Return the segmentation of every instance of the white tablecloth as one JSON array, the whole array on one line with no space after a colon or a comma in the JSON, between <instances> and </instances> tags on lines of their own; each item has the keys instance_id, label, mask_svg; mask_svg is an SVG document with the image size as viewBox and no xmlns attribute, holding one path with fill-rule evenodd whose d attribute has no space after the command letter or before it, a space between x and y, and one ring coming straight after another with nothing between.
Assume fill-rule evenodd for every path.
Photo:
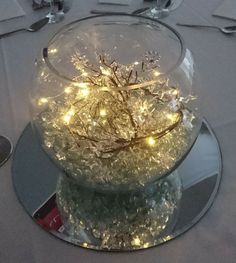
<instances>
[{"instance_id":1,"label":"white tablecloth","mask_svg":"<svg viewBox=\"0 0 236 263\"><path fill-rule=\"evenodd\" d=\"M178 238L161 246L132 253L107 253L88 250L73 246L61 241L50 235L37 226L25 212L19 203L13 189L11 175L11 159L0 169L0 263L22 262L27 263L66 263L70 262L89 263L116 263L120 262L129 263L155 263L179 262L184 263L196 262L229 263L236 262L236 229L235 225L236 215L236 153L236 104L236 35L227 36L213 30L193 29L176 27L174 23L179 22L209 23L221 25L232 25L234 22L210 16L222 0L185 0L181 7L163 20L176 28L183 36L189 49L193 52L202 82L202 86L199 93L201 112L211 124L220 142L223 158L223 178L218 195L212 207L205 217L192 229ZM74 0L73 8L62 23L47 26L37 33L19 33L7 38L0 40L0 134L6 134L16 143L22 131L30 119L28 94L31 87L32 74L34 70L34 58L50 37L63 24L88 15L91 9L99 7L96 0ZM7 21L0 22L0 33L28 25L42 16L44 11L32 12L29 0L19 0L27 15ZM134 1L131 7L120 7L104 6L99 8L127 11L143 6L140 1Z\"/></svg>"}]
</instances>

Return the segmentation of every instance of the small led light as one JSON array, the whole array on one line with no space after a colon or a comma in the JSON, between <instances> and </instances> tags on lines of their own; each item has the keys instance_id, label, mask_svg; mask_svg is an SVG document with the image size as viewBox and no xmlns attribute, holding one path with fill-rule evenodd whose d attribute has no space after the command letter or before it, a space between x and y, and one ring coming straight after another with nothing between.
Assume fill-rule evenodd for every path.
<instances>
[{"instance_id":1,"label":"small led light","mask_svg":"<svg viewBox=\"0 0 236 263\"><path fill-rule=\"evenodd\" d=\"M84 88L80 90L80 93L83 97L87 97L89 95L90 91L88 88Z\"/></svg>"},{"instance_id":2,"label":"small led light","mask_svg":"<svg viewBox=\"0 0 236 263\"><path fill-rule=\"evenodd\" d=\"M145 105L143 106L141 106L140 109L140 113L144 113L147 109L147 106Z\"/></svg>"},{"instance_id":3,"label":"small led light","mask_svg":"<svg viewBox=\"0 0 236 263\"><path fill-rule=\"evenodd\" d=\"M136 61L135 60L134 65L139 65L139 63L140 62Z\"/></svg>"},{"instance_id":4,"label":"small led light","mask_svg":"<svg viewBox=\"0 0 236 263\"><path fill-rule=\"evenodd\" d=\"M159 71L155 70L153 73L155 77L156 75L156 77L159 76L161 73Z\"/></svg>"},{"instance_id":5,"label":"small led light","mask_svg":"<svg viewBox=\"0 0 236 263\"><path fill-rule=\"evenodd\" d=\"M66 94L70 94L72 91L72 87L66 87L64 90L64 91Z\"/></svg>"},{"instance_id":6,"label":"small led light","mask_svg":"<svg viewBox=\"0 0 236 263\"><path fill-rule=\"evenodd\" d=\"M74 116L75 112L75 110L74 109L70 109L67 113L67 115Z\"/></svg>"},{"instance_id":7,"label":"small led light","mask_svg":"<svg viewBox=\"0 0 236 263\"><path fill-rule=\"evenodd\" d=\"M81 75L84 76L88 76L88 73L84 71Z\"/></svg>"},{"instance_id":8,"label":"small led light","mask_svg":"<svg viewBox=\"0 0 236 263\"><path fill-rule=\"evenodd\" d=\"M102 67L100 67L100 69L103 75L108 76L112 75L111 74L110 70L106 69Z\"/></svg>"},{"instance_id":9,"label":"small led light","mask_svg":"<svg viewBox=\"0 0 236 263\"><path fill-rule=\"evenodd\" d=\"M46 98L40 98L38 102L39 107L40 106L47 103L48 101L48 99Z\"/></svg>"},{"instance_id":10,"label":"small led light","mask_svg":"<svg viewBox=\"0 0 236 263\"><path fill-rule=\"evenodd\" d=\"M143 248L147 248L151 245L147 242L145 244L144 242Z\"/></svg>"},{"instance_id":11,"label":"small led light","mask_svg":"<svg viewBox=\"0 0 236 263\"><path fill-rule=\"evenodd\" d=\"M64 123L68 125L70 122L72 116L70 115L64 115L63 118Z\"/></svg>"},{"instance_id":12,"label":"small led light","mask_svg":"<svg viewBox=\"0 0 236 263\"><path fill-rule=\"evenodd\" d=\"M106 117L107 113L105 109L101 109L100 112L100 116L104 117L105 115Z\"/></svg>"},{"instance_id":13,"label":"small led light","mask_svg":"<svg viewBox=\"0 0 236 263\"><path fill-rule=\"evenodd\" d=\"M177 96L179 94L179 90L178 89L174 89L172 92L173 95Z\"/></svg>"},{"instance_id":14,"label":"small led light","mask_svg":"<svg viewBox=\"0 0 236 263\"><path fill-rule=\"evenodd\" d=\"M178 114L176 113L171 113L173 114L169 113L165 115L167 116L166 117L173 122L176 121Z\"/></svg>"},{"instance_id":15,"label":"small led light","mask_svg":"<svg viewBox=\"0 0 236 263\"><path fill-rule=\"evenodd\" d=\"M84 82L80 82L82 83L74 83L75 86L81 88L87 88L88 87L88 83Z\"/></svg>"},{"instance_id":16,"label":"small led light","mask_svg":"<svg viewBox=\"0 0 236 263\"><path fill-rule=\"evenodd\" d=\"M105 91L109 91L111 89L108 87L104 86L100 88L102 89L100 90Z\"/></svg>"},{"instance_id":17,"label":"small led light","mask_svg":"<svg viewBox=\"0 0 236 263\"><path fill-rule=\"evenodd\" d=\"M156 144L156 140L152 137L148 137L146 140L148 144L148 145L153 146Z\"/></svg>"}]
</instances>

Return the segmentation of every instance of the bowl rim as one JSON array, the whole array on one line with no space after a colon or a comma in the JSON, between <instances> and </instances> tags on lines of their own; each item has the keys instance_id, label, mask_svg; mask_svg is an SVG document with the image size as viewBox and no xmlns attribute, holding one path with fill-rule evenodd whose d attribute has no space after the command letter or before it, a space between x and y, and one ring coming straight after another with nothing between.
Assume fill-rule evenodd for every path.
<instances>
[{"instance_id":1,"label":"bowl rim","mask_svg":"<svg viewBox=\"0 0 236 263\"><path fill-rule=\"evenodd\" d=\"M77 83L77 81L72 79L69 77L63 74L56 69L51 62L48 55L48 49L51 44L52 44L55 37L71 27L73 25L80 22L96 18L103 17L133 17L145 19L145 20L154 22L161 25L165 27L173 33L178 38L180 46L180 55L176 63L168 70L164 73L162 73L158 75L158 79L161 77L167 76L168 75L178 67L183 61L185 57L186 53L186 47L183 38L180 33L171 26L157 19L154 19L146 16L138 15L124 13L121 13L117 14L105 14L88 16L83 18L77 19L65 25L61 28L55 33L53 35L48 42L47 47L42 48L42 56L47 66L52 73L65 81L73 83ZM135 89L135 87L130 87L131 89ZM127 89L127 87L126 87L120 89Z\"/></svg>"}]
</instances>

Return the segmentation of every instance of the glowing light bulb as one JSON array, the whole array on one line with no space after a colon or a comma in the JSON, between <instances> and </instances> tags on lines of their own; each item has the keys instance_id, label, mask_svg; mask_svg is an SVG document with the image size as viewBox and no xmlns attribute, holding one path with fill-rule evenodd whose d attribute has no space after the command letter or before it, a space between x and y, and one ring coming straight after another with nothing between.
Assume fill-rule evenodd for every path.
<instances>
[{"instance_id":1,"label":"glowing light bulb","mask_svg":"<svg viewBox=\"0 0 236 263\"><path fill-rule=\"evenodd\" d=\"M150 146L154 146L156 144L156 140L152 137L148 137L146 140L148 145Z\"/></svg>"},{"instance_id":2,"label":"glowing light bulb","mask_svg":"<svg viewBox=\"0 0 236 263\"><path fill-rule=\"evenodd\" d=\"M173 114L169 113L165 115L167 116L166 117L173 122L175 122L177 120L178 114L176 113L171 113Z\"/></svg>"},{"instance_id":3,"label":"glowing light bulb","mask_svg":"<svg viewBox=\"0 0 236 263\"><path fill-rule=\"evenodd\" d=\"M84 71L81 75L84 76L88 76L88 73Z\"/></svg>"},{"instance_id":4,"label":"glowing light bulb","mask_svg":"<svg viewBox=\"0 0 236 263\"><path fill-rule=\"evenodd\" d=\"M75 110L74 109L70 109L63 117L63 120L66 125L68 125L70 123L71 119L75 114Z\"/></svg>"},{"instance_id":5,"label":"glowing light bulb","mask_svg":"<svg viewBox=\"0 0 236 263\"><path fill-rule=\"evenodd\" d=\"M81 88L87 88L88 87L88 83L84 82L80 82L82 83L74 83L75 86Z\"/></svg>"},{"instance_id":6,"label":"glowing light bulb","mask_svg":"<svg viewBox=\"0 0 236 263\"><path fill-rule=\"evenodd\" d=\"M112 75L111 74L110 70L106 69L102 67L100 67L100 69L103 75L108 76Z\"/></svg>"},{"instance_id":7,"label":"glowing light bulb","mask_svg":"<svg viewBox=\"0 0 236 263\"><path fill-rule=\"evenodd\" d=\"M74 109L70 109L67 113L67 115L74 116L75 112L75 110Z\"/></svg>"},{"instance_id":8,"label":"glowing light bulb","mask_svg":"<svg viewBox=\"0 0 236 263\"><path fill-rule=\"evenodd\" d=\"M80 90L80 93L83 97L87 97L89 95L90 91L88 88L84 88Z\"/></svg>"},{"instance_id":9,"label":"glowing light bulb","mask_svg":"<svg viewBox=\"0 0 236 263\"><path fill-rule=\"evenodd\" d=\"M100 116L104 117L108 114L107 113L105 109L101 109L100 112Z\"/></svg>"},{"instance_id":10,"label":"glowing light bulb","mask_svg":"<svg viewBox=\"0 0 236 263\"><path fill-rule=\"evenodd\" d=\"M144 113L147 109L147 106L145 105L143 106L141 106L140 109L140 113Z\"/></svg>"},{"instance_id":11,"label":"glowing light bulb","mask_svg":"<svg viewBox=\"0 0 236 263\"><path fill-rule=\"evenodd\" d=\"M100 88L102 89L100 90L105 91L109 91L111 89L108 87L104 86Z\"/></svg>"},{"instance_id":12,"label":"glowing light bulb","mask_svg":"<svg viewBox=\"0 0 236 263\"><path fill-rule=\"evenodd\" d=\"M66 87L64 90L64 91L66 94L70 94L72 91L72 87Z\"/></svg>"},{"instance_id":13,"label":"glowing light bulb","mask_svg":"<svg viewBox=\"0 0 236 263\"><path fill-rule=\"evenodd\" d=\"M174 89L172 92L173 95L175 96L179 95L179 90L178 89Z\"/></svg>"},{"instance_id":14,"label":"glowing light bulb","mask_svg":"<svg viewBox=\"0 0 236 263\"><path fill-rule=\"evenodd\" d=\"M135 60L134 65L139 65L139 63L140 62L136 61Z\"/></svg>"},{"instance_id":15,"label":"glowing light bulb","mask_svg":"<svg viewBox=\"0 0 236 263\"><path fill-rule=\"evenodd\" d=\"M48 101L48 99L46 98L40 98L38 102L39 107L40 106L47 103Z\"/></svg>"},{"instance_id":16,"label":"glowing light bulb","mask_svg":"<svg viewBox=\"0 0 236 263\"><path fill-rule=\"evenodd\" d=\"M64 123L68 125L70 122L72 116L70 115L64 115L63 118Z\"/></svg>"}]
</instances>

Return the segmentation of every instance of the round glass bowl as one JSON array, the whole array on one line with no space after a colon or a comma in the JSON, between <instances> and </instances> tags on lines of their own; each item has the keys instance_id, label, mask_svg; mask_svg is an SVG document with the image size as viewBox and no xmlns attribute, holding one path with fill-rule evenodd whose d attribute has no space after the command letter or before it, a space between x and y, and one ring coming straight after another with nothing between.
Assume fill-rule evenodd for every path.
<instances>
[{"instance_id":1,"label":"round glass bowl","mask_svg":"<svg viewBox=\"0 0 236 263\"><path fill-rule=\"evenodd\" d=\"M67 176L77 184L100 192L109 191L122 191L142 189L161 178L171 173L184 158L192 146L198 134L201 124L201 119L197 113L196 102L197 85L193 59L191 53L185 48L181 37L174 29L159 21L144 17L132 15L105 15L85 18L67 25L52 38L36 62L36 72L31 96L32 106L32 123L43 147L48 154Z\"/></svg>"}]
</instances>

